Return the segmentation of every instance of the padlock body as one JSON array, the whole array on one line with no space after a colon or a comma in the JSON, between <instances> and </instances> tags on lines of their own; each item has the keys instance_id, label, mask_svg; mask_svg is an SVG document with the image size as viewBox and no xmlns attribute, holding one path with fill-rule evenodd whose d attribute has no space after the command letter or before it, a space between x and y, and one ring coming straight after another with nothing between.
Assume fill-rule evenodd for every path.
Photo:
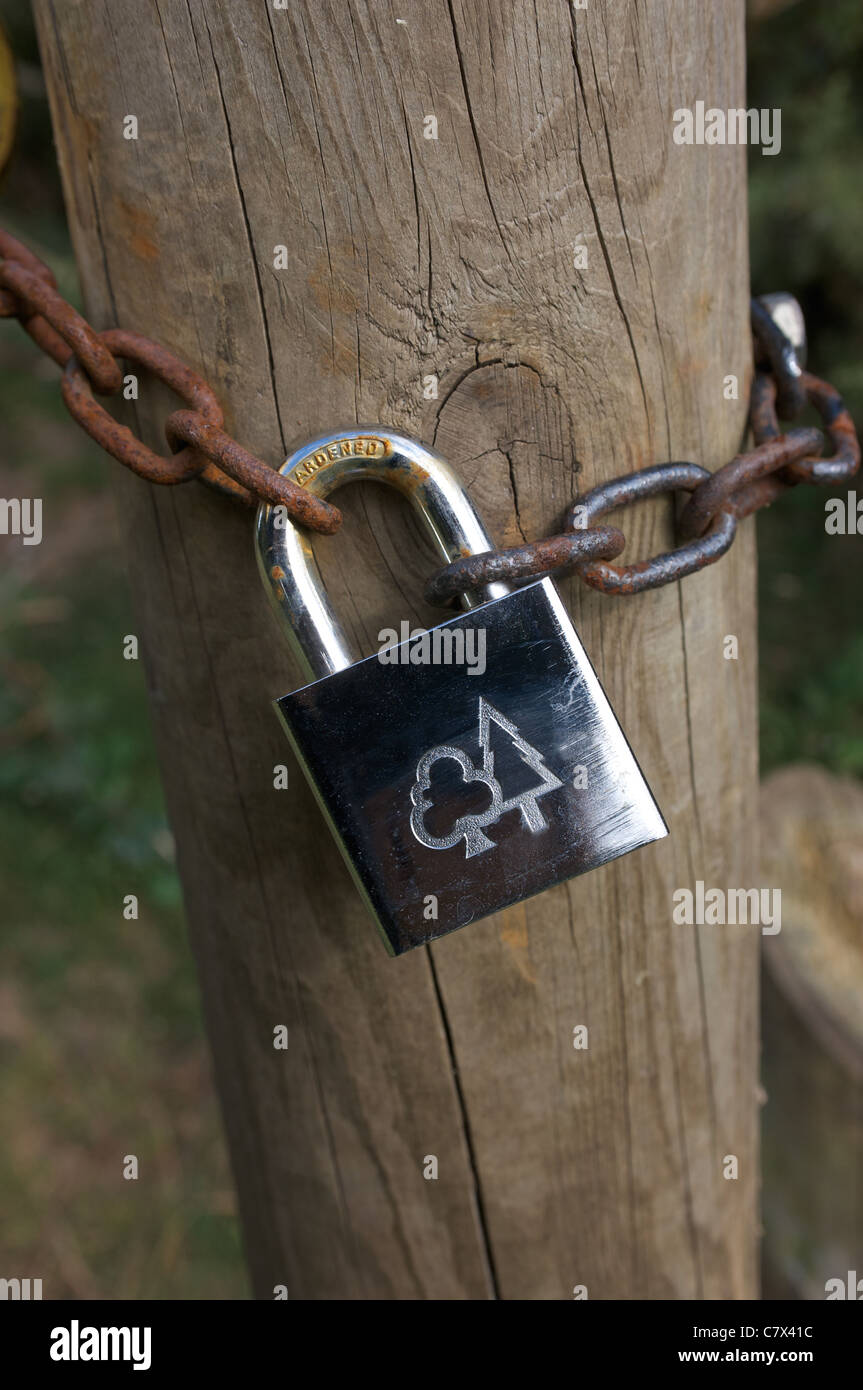
<instances>
[{"instance_id":1,"label":"padlock body","mask_svg":"<svg viewBox=\"0 0 863 1390\"><path fill-rule=\"evenodd\" d=\"M668 834L662 817L551 580L544 579L430 629L425 644L413 639L282 697L275 704L291 742L361 892L392 954L401 954Z\"/></svg>"}]
</instances>

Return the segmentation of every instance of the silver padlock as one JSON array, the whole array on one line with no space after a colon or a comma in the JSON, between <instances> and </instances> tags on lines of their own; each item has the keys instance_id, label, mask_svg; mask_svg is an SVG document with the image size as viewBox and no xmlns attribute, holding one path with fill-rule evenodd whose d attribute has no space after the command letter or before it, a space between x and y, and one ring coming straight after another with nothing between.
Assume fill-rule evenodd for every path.
<instances>
[{"instance_id":1,"label":"silver padlock","mask_svg":"<svg viewBox=\"0 0 863 1390\"><path fill-rule=\"evenodd\" d=\"M392 954L400 954L667 835L667 828L550 578L513 589L497 583L465 602L469 611L406 641L355 662L337 623L315 561L310 534L286 520L278 508L263 505L258 512L257 549L261 573L309 684L274 702L285 730L362 895ZM417 510L446 562L494 548L458 477L444 460L417 442L379 426L345 428L317 439L291 455L280 472L323 499L349 480L370 479L397 487ZM466 660L482 648L483 660Z\"/></svg>"}]
</instances>

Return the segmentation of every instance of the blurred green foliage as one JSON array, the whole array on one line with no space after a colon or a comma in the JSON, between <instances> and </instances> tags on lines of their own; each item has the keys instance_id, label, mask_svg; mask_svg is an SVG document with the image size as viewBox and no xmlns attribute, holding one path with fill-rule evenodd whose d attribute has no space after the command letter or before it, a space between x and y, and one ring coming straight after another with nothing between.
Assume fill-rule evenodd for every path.
<instances>
[{"instance_id":1,"label":"blurred green foliage","mask_svg":"<svg viewBox=\"0 0 863 1390\"><path fill-rule=\"evenodd\" d=\"M859 0L812 0L785 8L748 28L749 104L782 110L782 154L767 158L754 148L749 155L752 288L757 292L787 288L799 298L807 317L810 368L838 386L860 428L863 420L863 200L860 176L863 162L863 5ZM818 761L840 772L863 774L863 640L857 615L863 538L827 536L824 527L826 498L845 490L800 487L758 518L759 566L762 768L804 759Z\"/></svg>"},{"instance_id":2,"label":"blurred green foliage","mask_svg":"<svg viewBox=\"0 0 863 1390\"><path fill-rule=\"evenodd\" d=\"M34 548L6 541L0 580L0 890L4 907L0 951L0 1274L43 1278L45 1298L239 1298L248 1294L234 1198L204 1040L199 997L183 921L179 886L155 757L141 662L123 660L123 637L136 631L107 478L114 465L70 422L57 392L57 372L10 320L0 321L0 495L43 498L44 544ZM16 153L0 187L0 220L49 260L65 295L79 301L29 5L0 0L0 16L20 61L21 107ZM123 1180L123 1159L130 1152L140 1159L139 1180ZM138 896L139 917L127 921L122 909L128 895Z\"/></svg>"}]
</instances>

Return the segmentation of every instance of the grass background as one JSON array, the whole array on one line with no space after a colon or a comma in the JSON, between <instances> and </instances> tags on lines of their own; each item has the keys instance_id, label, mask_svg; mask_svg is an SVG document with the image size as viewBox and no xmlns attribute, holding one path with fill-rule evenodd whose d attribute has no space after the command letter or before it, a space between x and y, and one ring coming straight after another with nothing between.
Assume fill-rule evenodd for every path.
<instances>
[{"instance_id":1,"label":"grass background","mask_svg":"<svg viewBox=\"0 0 863 1390\"><path fill-rule=\"evenodd\" d=\"M42 496L47 540L36 548L5 541L0 579L0 1061L0 1275L43 1278L45 1297L234 1298L247 1295L232 1188L217 1113L139 664L120 659L123 635L131 629L130 601L106 479L115 466L69 422L57 391L57 373L12 322L0 321L0 496ZM778 158L750 157L752 281L755 292L783 287L797 293L808 315L811 363L843 392L858 421L863 419L863 243L858 172L863 168L863 9L858 0L815 0L791 5L762 0L750 22L749 102L782 109L782 153ZM759 519L762 766L812 758L838 771L863 774L863 637L857 625L861 541L824 534L824 491L800 488ZM23 0L0 0L0 16L20 60L23 102L16 152L0 187L0 221L48 258L69 298L78 299L29 7ZM123 920L122 899L135 892L147 906L138 921ZM134 1184L121 1178L125 1154L138 1155L142 1177Z\"/></svg>"},{"instance_id":2,"label":"grass background","mask_svg":"<svg viewBox=\"0 0 863 1390\"><path fill-rule=\"evenodd\" d=\"M0 577L0 1038L0 1276L43 1277L43 1297L159 1299L248 1297L232 1184L220 1124L149 721L142 665L122 658L123 636L134 631L128 586L107 479L115 464L72 424L58 395L58 373L12 321L0 320L0 496L42 496L46 539L37 547L5 539ZM66 297L79 302L30 10L22 0L0 0L0 17L21 64L22 105L15 155L0 186L0 222L50 261ZM142 911L137 922L123 919L123 898L137 893ZM139 1158L139 1181L122 1178L126 1154Z\"/></svg>"}]
</instances>

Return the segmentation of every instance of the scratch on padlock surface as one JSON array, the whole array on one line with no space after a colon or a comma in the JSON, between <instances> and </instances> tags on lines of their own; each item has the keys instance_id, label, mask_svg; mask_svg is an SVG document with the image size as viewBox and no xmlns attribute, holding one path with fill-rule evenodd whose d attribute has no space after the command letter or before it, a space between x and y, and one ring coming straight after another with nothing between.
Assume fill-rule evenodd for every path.
<instances>
[{"instance_id":1,"label":"scratch on padlock surface","mask_svg":"<svg viewBox=\"0 0 863 1390\"><path fill-rule=\"evenodd\" d=\"M557 712L564 712L570 709L577 700L581 688L584 684L584 674L580 672L567 673L564 685L565 698L558 702L550 702L552 709Z\"/></svg>"}]
</instances>

